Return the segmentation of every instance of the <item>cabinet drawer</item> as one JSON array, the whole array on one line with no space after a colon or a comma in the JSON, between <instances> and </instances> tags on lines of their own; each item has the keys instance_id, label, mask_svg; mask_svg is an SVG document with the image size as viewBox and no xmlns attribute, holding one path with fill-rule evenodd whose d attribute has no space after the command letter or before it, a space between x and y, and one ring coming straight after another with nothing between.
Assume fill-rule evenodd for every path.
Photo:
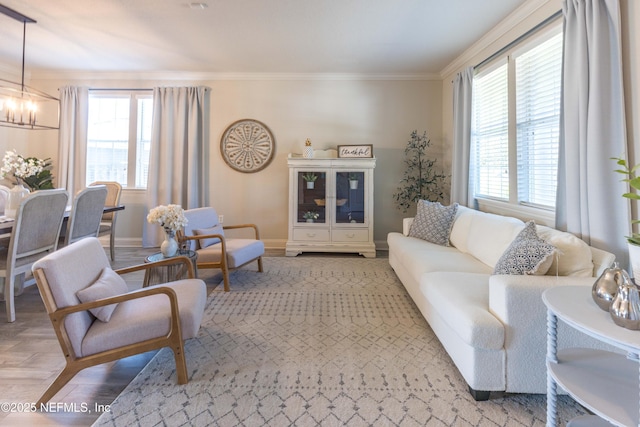
<instances>
[{"instance_id":1,"label":"cabinet drawer","mask_svg":"<svg viewBox=\"0 0 640 427\"><path fill-rule=\"evenodd\" d=\"M329 241L330 237L329 229L313 228L299 228L293 230L293 240L298 241Z\"/></svg>"},{"instance_id":2,"label":"cabinet drawer","mask_svg":"<svg viewBox=\"0 0 640 427\"><path fill-rule=\"evenodd\" d=\"M332 232L332 241L337 242L367 242L369 239L369 233L368 229L334 229Z\"/></svg>"}]
</instances>

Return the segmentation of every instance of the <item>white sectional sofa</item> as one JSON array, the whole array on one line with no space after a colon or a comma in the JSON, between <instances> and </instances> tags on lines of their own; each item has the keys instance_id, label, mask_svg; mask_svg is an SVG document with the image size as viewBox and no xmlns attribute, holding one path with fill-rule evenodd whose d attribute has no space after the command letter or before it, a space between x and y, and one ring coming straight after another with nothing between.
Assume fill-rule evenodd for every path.
<instances>
[{"instance_id":1,"label":"white sectional sofa","mask_svg":"<svg viewBox=\"0 0 640 427\"><path fill-rule=\"evenodd\" d=\"M403 233L393 232L388 235L389 263L446 350L469 386L470 391L476 400L488 400L491 390L515 393L546 393L546 309L540 296L546 288L563 285L591 286L603 270L611 265L614 259L612 254L590 247L575 236L546 227L537 226L538 236L557 247L553 262L546 275L492 275L497 262L513 240L526 225L518 219L486 213L459 206L451 230L448 246L439 245L408 235L413 218L404 219ZM559 347L598 345L586 336L561 325Z\"/></svg>"}]
</instances>

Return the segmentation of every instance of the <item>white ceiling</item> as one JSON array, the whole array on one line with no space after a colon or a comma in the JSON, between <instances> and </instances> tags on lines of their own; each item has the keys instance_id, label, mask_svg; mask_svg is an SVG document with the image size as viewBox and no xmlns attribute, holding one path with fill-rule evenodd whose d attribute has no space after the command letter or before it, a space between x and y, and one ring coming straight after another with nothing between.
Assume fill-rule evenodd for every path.
<instances>
[{"instance_id":1,"label":"white ceiling","mask_svg":"<svg viewBox=\"0 0 640 427\"><path fill-rule=\"evenodd\" d=\"M526 0L201 0L209 6L203 9L190 7L190 3L182 0L0 0L0 3L38 21L26 26L26 69L33 72L96 71L131 72L292 73L418 74L439 73L455 58ZM19 68L22 54L22 23L0 14L0 68Z\"/></svg>"}]
</instances>

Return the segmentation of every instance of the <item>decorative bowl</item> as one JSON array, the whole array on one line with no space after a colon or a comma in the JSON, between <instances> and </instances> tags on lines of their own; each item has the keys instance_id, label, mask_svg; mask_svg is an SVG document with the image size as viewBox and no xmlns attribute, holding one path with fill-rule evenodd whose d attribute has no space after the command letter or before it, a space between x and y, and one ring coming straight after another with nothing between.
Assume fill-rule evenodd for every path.
<instances>
[{"instance_id":1,"label":"decorative bowl","mask_svg":"<svg viewBox=\"0 0 640 427\"><path fill-rule=\"evenodd\" d=\"M336 201L336 205L339 206L343 206L348 200L349 199L337 199Z\"/></svg>"},{"instance_id":2,"label":"decorative bowl","mask_svg":"<svg viewBox=\"0 0 640 427\"><path fill-rule=\"evenodd\" d=\"M326 202L326 200L324 199L314 199L314 203L315 201L316 205L321 206L325 206Z\"/></svg>"}]
</instances>

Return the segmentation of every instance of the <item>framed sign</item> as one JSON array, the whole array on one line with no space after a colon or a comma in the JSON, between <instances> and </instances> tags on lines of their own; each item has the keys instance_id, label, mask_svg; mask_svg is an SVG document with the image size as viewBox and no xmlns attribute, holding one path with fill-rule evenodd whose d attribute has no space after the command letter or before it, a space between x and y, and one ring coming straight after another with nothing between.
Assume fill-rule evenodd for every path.
<instances>
[{"instance_id":1,"label":"framed sign","mask_svg":"<svg viewBox=\"0 0 640 427\"><path fill-rule=\"evenodd\" d=\"M373 147L370 143L366 145L338 145L338 158L373 158Z\"/></svg>"},{"instance_id":2,"label":"framed sign","mask_svg":"<svg viewBox=\"0 0 640 427\"><path fill-rule=\"evenodd\" d=\"M220 147L224 161L232 168L240 172L249 173L257 172L265 168L272 160L275 148L275 140L269 129L262 123L256 120L250 119L245 119L234 122L227 128L222 137Z\"/></svg>"}]
</instances>

